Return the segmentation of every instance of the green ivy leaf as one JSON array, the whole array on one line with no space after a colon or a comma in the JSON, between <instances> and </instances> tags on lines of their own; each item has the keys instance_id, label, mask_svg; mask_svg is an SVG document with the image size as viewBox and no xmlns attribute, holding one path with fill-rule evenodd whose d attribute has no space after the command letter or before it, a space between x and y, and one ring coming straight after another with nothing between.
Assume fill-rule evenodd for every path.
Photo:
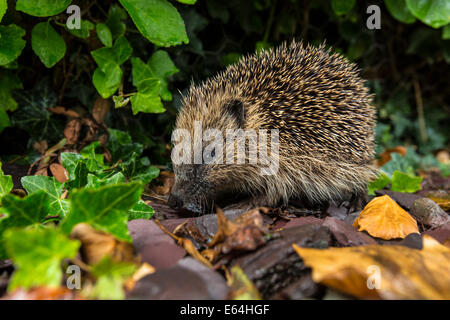
<instances>
[{"instance_id":1,"label":"green ivy leaf","mask_svg":"<svg viewBox=\"0 0 450 320\"><path fill-rule=\"evenodd\" d=\"M3 17L6 12L7 8L7 0L0 0L0 23Z\"/></svg>"},{"instance_id":2,"label":"green ivy leaf","mask_svg":"<svg viewBox=\"0 0 450 320\"><path fill-rule=\"evenodd\" d=\"M8 127L11 125L9 117L6 111L0 106L0 133L7 127Z\"/></svg>"},{"instance_id":3,"label":"green ivy leaf","mask_svg":"<svg viewBox=\"0 0 450 320\"><path fill-rule=\"evenodd\" d=\"M195 4L197 0L176 0L179 2L185 4L191 5Z\"/></svg>"},{"instance_id":4,"label":"green ivy leaf","mask_svg":"<svg viewBox=\"0 0 450 320\"><path fill-rule=\"evenodd\" d=\"M28 230L14 229L7 230L5 233L5 245L8 253L12 258L16 267L16 271L13 274L8 287L8 291L12 291L18 287L27 288L44 285L57 287L61 285L63 275L61 265L63 259L75 258L81 243L76 240L72 240L57 230L46 228L44 229L32 229Z\"/></svg>"},{"instance_id":5,"label":"green ivy leaf","mask_svg":"<svg viewBox=\"0 0 450 320\"><path fill-rule=\"evenodd\" d=\"M42 190L47 194L50 200L50 208L49 215L58 215L64 217L68 211L69 206L69 202L65 199L61 199L63 191L63 184L59 182L53 177L36 175L34 176L25 176L21 178L22 185L29 194Z\"/></svg>"},{"instance_id":6,"label":"green ivy leaf","mask_svg":"<svg viewBox=\"0 0 450 320\"><path fill-rule=\"evenodd\" d=\"M128 12L136 26L143 36L156 45L165 47L177 45L189 42L186 32L184 22L177 10L171 3L166 0L119 0L122 5Z\"/></svg>"},{"instance_id":7,"label":"green ivy leaf","mask_svg":"<svg viewBox=\"0 0 450 320\"><path fill-rule=\"evenodd\" d=\"M136 265L124 262L114 262L108 255L97 264L92 267L92 274L97 277L96 283L91 295L92 298L105 299L125 299L123 288L124 281L130 277L137 269Z\"/></svg>"},{"instance_id":8,"label":"green ivy leaf","mask_svg":"<svg viewBox=\"0 0 450 320\"><path fill-rule=\"evenodd\" d=\"M157 50L151 57L148 62L148 65L153 72L154 75L159 79L161 84L160 88L160 92L161 98L165 101L172 101L172 95L168 88L168 77L178 72L179 72L178 68L175 66L167 52L162 50Z\"/></svg>"},{"instance_id":9,"label":"green ivy leaf","mask_svg":"<svg viewBox=\"0 0 450 320\"><path fill-rule=\"evenodd\" d=\"M80 151L81 155L86 159L87 159L86 165L88 170L92 172L101 171L99 172L103 171L104 167L104 155L102 154L96 153L96 149L100 146L99 140L91 143L85 147Z\"/></svg>"},{"instance_id":10,"label":"green ivy leaf","mask_svg":"<svg viewBox=\"0 0 450 320\"><path fill-rule=\"evenodd\" d=\"M446 40L450 39L450 24L446 25L443 29L442 34L442 39Z\"/></svg>"},{"instance_id":11,"label":"green ivy leaf","mask_svg":"<svg viewBox=\"0 0 450 320\"><path fill-rule=\"evenodd\" d=\"M108 15L108 17L105 23L108 27L109 28L114 39L124 34L126 29L126 26L124 22L121 22L127 18L127 15L125 11L117 5L112 5L109 10Z\"/></svg>"},{"instance_id":12,"label":"green ivy leaf","mask_svg":"<svg viewBox=\"0 0 450 320\"><path fill-rule=\"evenodd\" d=\"M106 24L102 23L100 23L96 25L96 29L97 35L101 42L107 47L111 47L113 42L112 36L111 32Z\"/></svg>"},{"instance_id":13,"label":"green ivy leaf","mask_svg":"<svg viewBox=\"0 0 450 320\"><path fill-rule=\"evenodd\" d=\"M118 172L108 177L102 178L100 178L92 174L88 174L87 179L87 183L86 187L89 188L98 188L107 185L113 185L118 184L125 183L125 176L120 172Z\"/></svg>"},{"instance_id":14,"label":"green ivy leaf","mask_svg":"<svg viewBox=\"0 0 450 320\"><path fill-rule=\"evenodd\" d=\"M111 152L112 160L114 163L121 159L131 159L133 154L141 155L143 151L143 147L140 143L132 142L131 136L126 132L120 130L109 128L109 139L107 145L108 150Z\"/></svg>"},{"instance_id":15,"label":"green ivy leaf","mask_svg":"<svg viewBox=\"0 0 450 320\"><path fill-rule=\"evenodd\" d=\"M354 6L356 2L356 0L332 0L331 3L332 8L336 15L343 15L348 13Z\"/></svg>"},{"instance_id":16,"label":"green ivy leaf","mask_svg":"<svg viewBox=\"0 0 450 320\"><path fill-rule=\"evenodd\" d=\"M16 101L12 98L12 90L17 89L21 89L22 85L21 81L17 75L12 73L9 71L2 71L0 75L0 109L12 111L16 110L18 105Z\"/></svg>"},{"instance_id":17,"label":"green ivy leaf","mask_svg":"<svg viewBox=\"0 0 450 320\"><path fill-rule=\"evenodd\" d=\"M80 25L80 29L67 29L69 32L77 37L84 39L88 38L90 36L90 32L93 28L94 30L94 24L88 20L81 20Z\"/></svg>"},{"instance_id":18,"label":"green ivy leaf","mask_svg":"<svg viewBox=\"0 0 450 320\"><path fill-rule=\"evenodd\" d=\"M64 57L66 50L66 45L63 39L54 29L49 22L41 22L34 26L31 33L31 42L33 50L47 68L51 68L59 61Z\"/></svg>"},{"instance_id":19,"label":"green ivy leaf","mask_svg":"<svg viewBox=\"0 0 450 320\"><path fill-rule=\"evenodd\" d=\"M127 225L128 211L139 199L143 188L141 183L133 182L126 184L109 185L95 189L83 189L72 192L70 199L71 203L69 212L63 221L60 226L64 232L69 233L75 225L82 222L87 223L96 229L110 233L120 240L131 241L128 231Z\"/></svg>"},{"instance_id":20,"label":"green ivy leaf","mask_svg":"<svg viewBox=\"0 0 450 320\"><path fill-rule=\"evenodd\" d=\"M392 179L392 185L391 190L393 191L413 193L421 189L420 185L422 181L423 177L416 176L409 174L396 170L393 174Z\"/></svg>"},{"instance_id":21,"label":"green ivy leaf","mask_svg":"<svg viewBox=\"0 0 450 320\"><path fill-rule=\"evenodd\" d=\"M23 199L20 198L11 194L5 195L2 199L2 212L7 213L7 217L0 218L0 259L4 259L7 258L5 251L2 245L3 234L8 228L15 227L23 227L42 222L49 213L49 200L47 195L43 190L30 195Z\"/></svg>"},{"instance_id":22,"label":"green ivy leaf","mask_svg":"<svg viewBox=\"0 0 450 320\"><path fill-rule=\"evenodd\" d=\"M450 1L446 0L435 0L431 1L425 0L406 0L406 4L411 13L420 20L424 23L434 28L438 28L447 24L450 23Z\"/></svg>"},{"instance_id":23,"label":"green ivy leaf","mask_svg":"<svg viewBox=\"0 0 450 320\"><path fill-rule=\"evenodd\" d=\"M11 116L11 121L13 126L16 126L28 132L36 140L46 139L50 143L55 143L63 137L64 124L52 115L47 109L50 106L56 105L57 99L55 92L52 89L47 81L41 81L34 86L31 90L24 90L20 92L20 95L15 95L20 111L21 112L14 112Z\"/></svg>"},{"instance_id":24,"label":"green ivy leaf","mask_svg":"<svg viewBox=\"0 0 450 320\"><path fill-rule=\"evenodd\" d=\"M371 181L368 185L368 194L371 195L375 195L375 191L380 190L384 188L390 183L391 183L391 180L388 175L385 174L387 173L381 172L381 174L373 181Z\"/></svg>"},{"instance_id":25,"label":"green ivy leaf","mask_svg":"<svg viewBox=\"0 0 450 320\"><path fill-rule=\"evenodd\" d=\"M412 13L409 10L406 4L405 0L385 0L385 3L388 10L393 17L398 20L402 22L408 24L413 23L417 20L416 19Z\"/></svg>"},{"instance_id":26,"label":"green ivy leaf","mask_svg":"<svg viewBox=\"0 0 450 320\"><path fill-rule=\"evenodd\" d=\"M117 64L111 63L104 66L105 72L98 68L94 71L92 80L95 87L100 95L105 99L109 97L115 93L119 87L122 79L122 70Z\"/></svg>"},{"instance_id":27,"label":"green ivy leaf","mask_svg":"<svg viewBox=\"0 0 450 320\"><path fill-rule=\"evenodd\" d=\"M60 13L66 9L70 4L73 0L38 0L40 1L32 0L18 0L16 4L16 10L21 11L30 15L39 17L43 17L52 16Z\"/></svg>"},{"instance_id":28,"label":"green ivy leaf","mask_svg":"<svg viewBox=\"0 0 450 320\"><path fill-rule=\"evenodd\" d=\"M8 64L12 62L19 57L24 47L25 47L26 41L22 39L25 34L25 30L15 24L11 24L7 26L0 25L0 65L3 66Z\"/></svg>"},{"instance_id":29,"label":"green ivy leaf","mask_svg":"<svg viewBox=\"0 0 450 320\"><path fill-rule=\"evenodd\" d=\"M1 199L6 195L10 193L10 192L13 188L13 184L12 177L9 175L4 175L2 168L2 164L0 160L0 205L1 203Z\"/></svg>"},{"instance_id":30,"label":"green ivy leaf","mask_svg":"<svg viewBox=\"0 0 450 320\"><path fill-rule=\"evenodd\" d=\"M128 216L128 220L141 219L149 219L153 216L154 212L154 209L150 206L147 205L144 201L140 200L129 210Z\"/></svg>"},{"instance_id":31,"label":"green ivy leaf","mask_svg":"<svg viewBox=\"0 0 450 320\"><path fill-rule=\"evenodd\" d=\"M154 83L155 89L149 93L143 93L139 92L132 96L130 100L131 100L132 110L135 116L138 112L151 113L160 113L165 112L165 108L164 108L158 93L159 93L159 86ZM159 84L158 80L155 81ZM151 81L150 80L145 81Z\"/></svg>"}]
</instances>

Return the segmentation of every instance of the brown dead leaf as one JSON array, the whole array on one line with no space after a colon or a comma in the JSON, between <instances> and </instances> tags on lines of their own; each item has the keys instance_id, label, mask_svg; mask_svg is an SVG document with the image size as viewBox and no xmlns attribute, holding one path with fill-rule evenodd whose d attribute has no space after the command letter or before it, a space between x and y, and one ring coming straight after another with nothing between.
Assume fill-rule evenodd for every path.
<instances>
[{"instance_id":1,"label":"brown dead leaf","mask_svg":"<svg viewBox=\"0 0 450 320\"><path fill-rule=\"evenodd\" d=\"M419 232L416 220L407 212L401 208L398 204L387 195L375 198L369 202L352 225L360 231L365 230L372 236L388 240L398 238L404 238L411 233L419 233Z\"/></svg>"},{"instance_id":2,"label":"brown dead leaf","mask_svg":"<svg viewBox=\"0 0 450 320\"><path fill-rule=\"evenodd\" d=\"M436 158L438 162L446 164L450 162L450 152L447 150L441 150L436 154Z\"/></svg>"},{"instance_id":3,"label":"brown dead leaf","mask_svg":"<svg viewBox=\"0 0 450 320\"><path fill-rule=\"evenodd\" d=\"M129 243L118 240L111 235L97 230L85 223L79 223L73 229L71 235L72 237L81 241L81 254L83 259L87 264L92 265L98 263L103 258L108 255L110 256L112 260L119 262L130 262L135 263L137 260L134 255L134 247Z\"/></svg>"},{"instance_id":4,"label":"brown dead leaf","mask_svg":"<svg viewBox=\"0 0 450 320\"><path fill-rule=\"evenodd\" d=\"M44 154L48 148L48 144L46 140L43 140L39 142L36 141L33 145L33 148L41 154Z\"/></svg>"},{"instance_id":5,"label":"brown dead leaf","mask_svg":"<svg viewBox=\"0 0 450 320\"><path fill-rule=\"evenodd\" d=\"M210 262L203 256L200 253L194 245L191 240L184 238L180 237L169 231L160 223L158 219L154 219L156 220L152 220L159 226L159 228L175 240L177 241L178 245L182 246L191 256L200 262L204 264L210 268L212 268L212 266Z\"/></svg>"},{"instance_id":6,"label":"brown dead leaf","mask_svg":"<svg viewBox=\"0 0 450 320\"><path fill-rule=\"evenodd\" d=\"M50 166L50 170L52 174L55 178L58 181L62 183L66 182L69 179L67 171L61 164L56 163L52 163Z\"/></svg>"},{"instance_id":7,"label":"brown dead leaf","mask_svg":"<svg viewBox=\"0 0 450 320\"><path fill-rule=\"evenodd\" d=\"M159 177L158 175L157 181L161 182L162 185L157 185L155 186L151 189L155 194L164 196L169 194L173 186L174 182L174 173L169 171L161 171Z\"/></svg>"},{"instance_id":8,"label":"brown dead leaf","mask_svg":"<svg viewBox=\"0 0 450 320\"><path fill-rule=\"evenodd\" d=\"M47 108L49 111L53 113L68 116L66 117L79 118L80 116L80 114L75 111L70 109L66 109L62 106L58 106L54 107L51 107Z\"/></svg>"},{"instance_id":9,"label":"brown dead leaf","mask_svg":"<svg viewBox=\"0 0 450 320\"><path fill-rule=\"evenodd\" d=\"M427 194L426 196L430 199L437 203L444 211L449 211L450 209L450 194L443 192L441 193L437 193Z\"/></svg>"},{"instance_id":10,"label":"brown dead leaf","mask_svg":"<svg viewBox=\"0 0 450 320\"><path fill-rule=\"evenodd\" d=\"M100 124L103 123L105 119L110 107L110 103L108 99L103 99L100 95L95 101L93 105L92 111L92 115L95 120Z\"/></svg>"},{"instance_id":11,"label":"brown dead leaf","mask_svg":"<svg viewBox=\"0 0 450 320\"><path fill-rule=\"evenodd\" d=\"M80 119L76 118L71 120L67 123L65 128L64 131L64 135L67 141L68 146L69 145L73 145L77 143L79 138L81 127L81 123Z\"/></svg>"},{"instance_id":12,"label":"brown dead leaf","mask_svg":"<svg viewBox=\"0 0 450 320\"><path fill-rule=\"evenodd\" d=\"M64 287L48 287L42 286L26 290L22 289L18 289L13 292L2 298L2 300L79 300L85 299L75 291Z\"/></svg>"},{"instance_id":13,"label":"brown dead leaf","mask_svg":"<svg viewBox=\"0 0 450 320\"><path fill-rule=\"evenodd\" d=\"M233 221L228 220L223 212L219 207L216 210L218 222L218 229L214 237L208 245L209 249L202 251L203 255L207 256L210 261L215 261L221 253L226 254L234 250L239 251L252 251L264 244L266 241L264 235L268 232L263 225L263 219L260 213L260 209L264 212L266 208L258 208L252 209L245 213L239 216Z\"/></svg>"},{"instance_id":14,"label":"brown dead leaf","mask_svg":"<svg viewBox=\"0 0 450 320\"><path fill-rule=\"evenodd\" d=\"M379 167L383 166L383 165L391 160L391 153L395 152L403 156L406 155L408 149L402 146L396 146L396 147L388 149L379 155L380 158L377 163Z\"/></svg>"},{"instance_id":15,"label":"brown dead leaf","mask_svg":"<svg viewBox=\"0 0 450 320\"><path fill-rule=\"evenodd\" d=\"M141 266L135 272L125 283L125 288L129 291L131 291L134 287L137 282L144 277L155 272L156 270L154 267L149 264L145 262L141 264Z\"/></svg>"},{"instance_id":16,"label":"brown dead leaf","mask_svg":"<svg viewBox=\"0 0 450 320\"><path fill-rule=\"evenodd\" d=\"M431 237L426 235L423 238L423 249L419 250L401 246L393 246L373 245L353 247L321 249L301 248L293 243L293 247L303 260L307 266L311 267L313 280L359 298L368 299L450 299L450 248L442 245Z\"/></svg>"}]
</instances>

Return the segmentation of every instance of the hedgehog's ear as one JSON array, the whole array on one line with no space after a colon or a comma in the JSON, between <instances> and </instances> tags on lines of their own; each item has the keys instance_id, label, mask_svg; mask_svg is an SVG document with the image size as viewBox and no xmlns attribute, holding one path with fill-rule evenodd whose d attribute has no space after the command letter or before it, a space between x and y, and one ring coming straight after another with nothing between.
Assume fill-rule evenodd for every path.
<instances>
[{"instance_id":1,"label":"hedgehog's ear","mask_svg":"<svg viewBox=\"0 0 450 320\"><path fill-rule=\"evenodd\" d=\"M230 100L226 102L224 106L224 110L233 117L234 117L237 123L239 128L241 128L244 126L245 114L244 105L242 101L235 99L234 100Z\"/></svg>"}]
</instances>

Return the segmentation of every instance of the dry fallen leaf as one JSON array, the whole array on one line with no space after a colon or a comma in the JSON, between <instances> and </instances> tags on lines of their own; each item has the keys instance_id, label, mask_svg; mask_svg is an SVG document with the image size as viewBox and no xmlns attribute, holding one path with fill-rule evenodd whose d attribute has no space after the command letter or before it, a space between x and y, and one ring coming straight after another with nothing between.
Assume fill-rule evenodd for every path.
<instances>
[{"instance_id":1,"label":"dry fallen leaf","mask_svg":"<svg viewBox=\"0 0 450 320\"><path fill-rule=\"evenodd\" d=\"M267 232L263 225L263 219L260 213L260 208L252 209L236 218L235 220L229 221L221 209L217 208L216 212L218 221L218 229L214 237L208 245L210 249L206 249L203 253L211 261L216 260L220 253L226 254L234 250L241 251L252 251L264 244L265 244L266 240L264 236ZM262 208L263 212L266 208Z\"/></svg>"},{"instance_id":2,"label":"dry fallen leaf","mask_svg":"<svg viewBox=\"0 0 450 320\"><path fill-rule=\"evenodd\" d=\"M145 262L135 271L135 272L125 283L125 288L129 291L131 291L134 287L137 282L144 277L155 272L156 270L153 266Z\"/></svg>"},{"instance_id":3,"label":"dry fallen leaf","mask_svg":"<svg viewBox=\"0 0 450 320\"><path fill-rule=\"evenodd\" d=\"M162 171L157 178L157 181L161 182L163 184L155 186L151 189L155 194L164 196L169 194L173 186L174 182L174 173L169 171Z\"/></svg>"},{"instance_id":4,"label":"dry fallen leaf","mask_svg":"<svg viewBox=\"0 0 450 320\"><path fill-rule=\"evenodd\" d=\"M134 263L137 260L134 255L134 247L129 243L118 240L111 235L97 230L85 223L79 223L73 229L71 235L72 237L81 241L81 254L83 259L87 264L92 265L97 263L103 258L108 255L110 256L112 260L120 262L130 262Z\"/></svg>"},{"instance_id":5,"label":"dry fallen leaf","mask_svg":"<svg viewBox=\"0 0 450 320\"><path fill-rule=\"evenodd\" d=\"M450 194L442 190L441 192L433 192L429 194L426 195L427 197L435 202L445 211L449 211L450 209Z\"/></svg>"},{"instance_id":6,"label":"dry fallen leaf","mask_svg":"<svg viewBox=\"0 0 450 320\"><path fill-rule=\"evenodd\" d=\"M430 236L426 235L423 238L423 250L418 250L402 246L386 245L373 245L353 247L321 249L301 248L293 243L293 247L303 260L306 265L312 268L312 277L314 281L326 285L343 292L362 299L450 299L450 248L442 245Z\"/></svg>"},{"instance_id":7,"label":"dry fallen leaf","mask_svg":"<svg viewBox=\"0 0 450 320\"><path fill-rule=\"evenodd\" d=\"M396 146L396 147L388 149L379 155L379 159L377 163L379 167L383 166L383 165L391 160L391 153L395 152L403 156L405 156L407 152L407 148L406 148L402 146Z\"/></svg>"},{"instance_id":8,"label":"dry fallen leaf","mask_svg":"<svg viewBox=\"0 0 450 320\"><path fill-rule=\"evenodd\" d=\"M56 163L52 163L50 166L50 170L52 174L55 178L58 181L62 183L66 182L69 179L67 171L61 164Z\"/></svg>"},{"instance_id":9,"label":"dry fallen leaf","mask_svg":"<svg viewBox=\"0 0 450 320\"><path fill-rule=\"evenodd\" d=\"M95 120L100 124L104 122L105 119L108 112L109 112L110 104L108 99L103 99L100 95L95 101L93 105L92 111L92 115Z\"/></svg>"},{"instance_id":10,"label":"dry fallen leaf","mask_svg":"<svg viewBox=\"0 0 450 320\"><path fill-rule=\"evenodd\" d=\"M411 233L419 233L419 232L416 220L407 212L401 208L398 204L387 195L375 198L369 202L360 214L360 216L354 221L353 226L360 231L365 230L372 236L388 240L398 238L404 238Z\"/></svg>"},{"instance_id":11,"label":"dry fallen leaf","mask_svg":"<svg viewBox=\"0 0 450 320\"><path fill-rule=\"evenodd\" d=\"M80 119L76 118L71 120L67 123L65 128L64 131L64 135L67 141L68 146L69 145L73 145L78 142L79 137L81 129L81 123Z\"/></svg>"},{"instance_id":12,"label":"dry fallen leaf","mask_svg":"<svg viewBox=\"0 0 450 320\"><path fill-rule=\"evenodd\" d=\"M210 268L212 268L212 266L210 262L198 251L194 245L191 240L177 236L166 229L159 221L160 220L155 219L154 221L160 228L163 231L177 241L178 245L182 246L191 256L200 262L204 264Z\"/></svg>"},{"instance_id":13,"label":"dry fallen leaf","mask_svg":"<svg viewBox=\"0 0 450 320\"><path fill-rule=\"evenodd\" d=\"M228 286L231 288L228 299L239 300L261 300L262 298L259 292L252 282L248 278L244 271L240 267L236 265L231 268L230 272L224 267L226 277Z\"/></svg>"},{"instance_id":14,"label":"dry fallen leaf","mask_svg":"<svg viewBox=\"0 0 450 320\"><path fill-rule=\"evenodd\" d=\"M73 290L63 287L48 287L42 286L26 290L22 289L18 289L13 292L2 298L2 300L77 300L84 299L80 294Z\"/></svg>"}]
</instances>

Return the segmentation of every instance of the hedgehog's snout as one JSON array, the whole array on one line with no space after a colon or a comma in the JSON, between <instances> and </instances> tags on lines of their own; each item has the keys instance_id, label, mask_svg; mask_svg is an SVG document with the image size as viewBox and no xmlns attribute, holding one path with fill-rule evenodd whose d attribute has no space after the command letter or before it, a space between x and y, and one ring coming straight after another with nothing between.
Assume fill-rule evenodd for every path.
<instances>
[{"instance_id":1,"label":"hedgehog's snout","mask_svg":"<svg viewBox=\"0 0 450 320\"><path fill-rule=\"evenodd\" d=\"M182 208L183 206L183 201L180 196L173 193L172 192L169 196L168 201L168 205L172 208L178 210Z\"/></svg>"}]
</instances>

